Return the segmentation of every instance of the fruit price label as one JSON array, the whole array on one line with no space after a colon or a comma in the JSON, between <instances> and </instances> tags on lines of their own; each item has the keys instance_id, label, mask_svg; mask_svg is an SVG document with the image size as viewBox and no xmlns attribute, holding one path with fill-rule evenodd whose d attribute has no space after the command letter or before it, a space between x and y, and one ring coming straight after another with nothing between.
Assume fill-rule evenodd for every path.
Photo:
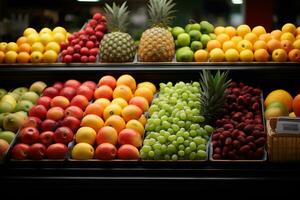
<instances>
[{"instance_id":1,"label":"fruit price label","mask_svg":"<svg viewBox=\"0 0 300 200\"><path fill-rule=\"evenodd\" d=\"M281 134L300 134L300 118L294 118L280 117L277 122L276 129L276 133Z\"/></svg>"}]
</instances>

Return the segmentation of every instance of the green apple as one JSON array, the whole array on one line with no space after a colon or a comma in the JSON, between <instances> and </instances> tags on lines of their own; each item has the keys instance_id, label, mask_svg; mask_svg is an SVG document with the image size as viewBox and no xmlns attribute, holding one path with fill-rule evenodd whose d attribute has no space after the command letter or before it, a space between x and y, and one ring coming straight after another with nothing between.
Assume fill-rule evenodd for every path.
<instances>
[{"instance_id":1,"label":"green apple","mask_svg":"<svg viewBox=\"0 0 300 200\"><path fill-rule=\"evenodd\" d=\"M11 104L8 102L3 102L5 101L2 102L1 100L0 105L0 113L9 113L13 111L15 107Z\"/></svg>"},{"instance_id":2,"label":"green apple","mask_svg":"<svg viewBox=\"0 0 300 200\"><path fill-rule=\"evenodd\" d=\"M27 121L28 117L27 112L23 111L20 111L13 113L21 118L20 120L24 121L22 123L26 121Z\"/></svg>"},{"instance_id":3,"label":"green apple","mask_svg":"<svg viewBox=\"0 0 300 200\"><path fill-rule=\"evenodd\" d=\"M26 92L21 96L20 100L28 100L30 101L34 104L36 104L37 100L39 97L40 96L36 93L31 91L27 92Z\"/></svg>"},{"instance_id":4,"label":"green apple","mask_svg":"<svg viewBox=\"0 0 300 200\"><path fill-rule=\"evenodd\" d=\"M216 38L216 34L214 33L210 33L209 35L211 40L215 40Z\"/></svg>"},{"instance_id":5,"label":"green apple","mask_svg":"<svg viewBox=\"0 0 300 200\"><path fill-rule=\"evenodd\" d=\"M4 139L5 140L10 144L14 138L15 137L15 133L11 131L1 131L0 134L0 139Z\"/></svg>"},{"instance_id":6,"label":"green apple","mask_svg":"<svg viewBox=\"0 0 300 200\"><path fill-rule=\"evenodd\" d=\"M14 101L18 101L21 95L20 93L7 93L10 95L16 100Z\"/></svg>"},{"instance_id":7,"label":"green apple","mask_svg":"<svg viewBox=\"0 0 300 200\"><path fill-rule=\"evenodd\" d=\"M185 27L185 32L188 33L191 29L192 24L187 24Z\"/></svg>"},{"instance_id":8,"label":"green apple","mask_svg":"<svg viewBox=\"0 0 300 200\"><path fill-rule=\"evenodd\" d=\"M189 33L191 40L192 41L200 41L201 36L201 32L197 30L191 30Z\"/></svg>"},{"instance_id":9,"label":"green apple","mask_svg":"<svg viewBox=\"0 0 300 200\"><path fill-rule=\"evenodd\" d=\"M193 30L195 30L200 31L201 29L201 27L199 23L195 23L191 25L190 31Z\"/></svg>"},{"instance_id":10,"label":"green apple","mask_svg":"<svg viewBox=\"0 0 300 200\"><path fill-rule=\"evenodd\" d=\"M179 49L176 52L176 60L179 62L192 62L193 60L194 54L192 50L188 47L183 47Z\"/></svg>"},{"instance_id":11,"label":"green apple","mask_svg":"<svg viewBox=\"0 0 300 200\"><path fill-rule=\"evenodd\" d=\"M201 42L199 41L193 41L191 44L191 50L195 52L196 51L203 48L203 46Z\"/></svg>"},{"instance_id":12,"label":"green apple","mask_svg":"<svg viewBox=\"0 0 300 200\"><path fill-rule=\"evenodd\" d=\"M23 111L28 112L30 108L34 105L31 101L27 100L22 100L18 102L14 110L15 112L19 111Z\"/></svg>"},{"instance_id":13,"label":"green apple","mask_svg":"<svg viewBox=\"0 0 300 200\"><path fill-rule=\"evenodd\" d=\"M206 21L201 21L200 24L201 28L201 32L206 34L213 33L214 31L214 26L208 22Z\"/></svg>"},{"instance_id":14,"label":"green apple","mask_svg":"<svg viewBox=\"0 0 300 200\"><path fill-rule=\"evenodd\" d=\"M4 117L8 115L9 114L11 113L1 113L0 116L0 128L3 128L3 123Z\"/></svg>"},{"instance_id":15,"label":"green apple","mask_svg":"<svg viewBox=\"0 0 300 200\"><path fill-rule=\"evenodd\" d=\"M3 123L3 127L5 131L6 130L10 131L15 132L20 128L22 127L22 126L25 122L25 117L20 114L19 114L13 113L15 114L10 114L4 117Z\"/></svg>"},{"instance_id":16,"label":"green apple","mask_svg":"<svg viewBox=\"0 0 300 200\"><path fill-rule=\"evenodd\" d=\"M28 92L28 88L24 87L19 87L15 89L11 92L15 93L22 94L26 92Z\"/></svg>"},{"instance_id":17,"label":"green apple","mask_svg":"<svg viewBox=\"0 0 300 200\"><path fill-rule=\"evenodd\" d=\"M190 38L189 34L185 33L180 33L182 34L179 34L177 38L178 44L181 48L182 47L189 46L190 42Z\"/></svg>"},{"instance_id":18,"label":"green apple","mask_svg":"<svg viewBox=\"0 0 300 200\"><path fill-rule=\"evenodd\" d=\"M186 31L181 27L177 26L173 28L171 32L175 40L176 38L177 40L177 38L180 33L184 33Z\"/></svg>"},{"instance_id":19,"label":"green apple","mask_svg":"<svg viewBox=\"0 0 300 200\"><path fill-rule=\"evenodd\" d=\"M174 43L175 43L175 47L176 49L180 48L180 47L177 40L175 40Z\"/></svg>"},{"instance_id":20,"label":"green apple","mask_svg":"<svg viewBox=\"0 0 300 200\"><path fill-rule=\"evenodd\" d=\"M36 81L38 82L35 82L30 86L29 91L35 92L36 93L40 95L40 93L41 95L43 91L47 86L47 84L41 81Z\"/></svg>"},{"instance_id":21,"label":"green apple","mask_svg":"<svg viewBox=\"0 0 300 200\"><path fill-rule=\"evenodd\" d=\"M210 36L206 34L202 34L201 39L200 40L203 46L203 48L206 48L206 46L209 40L211 40Z\"/></svg>"},{"instance_id":22,"label":"green apple","mask_svg":"<svg viewBox=\"0 0 300 200\"><path fill-rule=\"evenodd\" d=\"M0 89L0 100L6 93L7 95L7 91L5 89L1 88Z\"/></svg>"}]
</instances>

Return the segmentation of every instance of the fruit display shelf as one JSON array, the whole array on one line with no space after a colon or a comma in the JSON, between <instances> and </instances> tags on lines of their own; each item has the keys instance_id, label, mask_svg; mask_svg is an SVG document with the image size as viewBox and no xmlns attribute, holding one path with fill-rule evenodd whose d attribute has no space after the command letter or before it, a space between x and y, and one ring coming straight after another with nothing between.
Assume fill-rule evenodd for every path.
<instances>
[{"instance_id":1,"label":"fruit display shelf","mask_svg":"<svg viewBox=\"0 0 300 200\"><path fill-rule=\"evenodd\" d=\"M246 163L188 162L181 161L169 162L151 161L138 161L96 162L86 163L65 161L48 163L38 162L8 162L0 167L0 184L6 188L17 187L24 191L28 191L32 188L37 188L41 191L51 188L62 191L68 189L76 191L79 187L92 191L98 189L110 191L125 190L134 187L139 190L147 189L153 191L172 189L180 189L186 191L200 190L207 192L212 192L216 189L223 191L230 188L243 189L247 187L254 187L256 191L261 192L265 191L264 185L270 185L274 191L284 188L294 189L300 182L300 163L244 162ZM138 81L148 80L154 83L199 80L199 73L202 69L219 70L229 70L229 77L236 81L241 81L253 85L259 86L265 94L275 88L288 88L299 92L300 78L300 63L205 63L201 64L191 63L161 63L107 64L98 63L96 64L52 64L22 65L16 64L0 66L0 76L2 85L11 87L38 80L42 80L48 83L52 83L56 80L66 80L70 78L75 78L79 80L98 80L100 76L107 74L118 75L126 73L134 75Z\"/></svg>"}]
</instances>

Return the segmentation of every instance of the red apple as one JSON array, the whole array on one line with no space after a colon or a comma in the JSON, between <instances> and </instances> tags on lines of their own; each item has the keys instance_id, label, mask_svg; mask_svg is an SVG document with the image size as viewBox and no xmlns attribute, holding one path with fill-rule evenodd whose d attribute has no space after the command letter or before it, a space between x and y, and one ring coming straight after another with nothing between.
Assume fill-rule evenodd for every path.
<instances>
[{"instance_id":1,"label":"red apple","mask_svg":"<svg viewBox=\"0 0 300 200\"><path fill-rule=\"evenodd\" d=\"M96 32L92 29L94 28L88 27L85 29L86 34L90 35L94 35L95 33Z\"/></svg>"},{"instance_id":2,"label":"red apple","mask_svg":"<svg viewBox=\"0 0 300 200\"><path fill-rule=\"evenodd\" d=\"M98 32L104 32L105 30L105 26L102 24L98 24L95 29L96 32L100 31Z\"/></svg>"},{"instance_id":3,"label":"red apple","mask_svg":"<svg viewBox=\"0 0 300 200\"><path fill-rule=\"evenodd\" d=\"M81 56L81 63L87 63L88 61L88 57L84 55L85 56Z\"/></svg>"},{"instance_id":4,"label":"red apple","mask_svg":"<svg viewBox=\"0 0 300 200\"><path fill-rule=\"evenodd\" d=\"M47 111L47 109L42 105L38 105L31 107L29 111L29 116L36 117L42 120L46 117Z\"/></svg>"},{"instance_id":5,"label":"red apple","mask_svg":"<svg viewBox=\"0 0 300 200\"><path fill-rule=\"evenodd\" d=\"M95 34L95 35L99 41L103 38L104 34L103 32L99 31L98 30Z\"/></svg>"},{"instance_id":6,"label":"red apple","mask_svg":"<svg viewBox=\"0 0 300 200\"><path fill-rule=\"evenodd\" d=\"M92 27L95 27L93 26L97 25L97 21L95 19L91 19L88 24Z\"/></svg>"},{"instance_id":7,"label":"red apple","mask_svg":"<svg viewBox=\"0 0 300 200\"><path fill-rule=\"evenodd\" d=\"M80 51L80 54L83 55L88 55L89 53L89 49L86 47L82 47Z\"/></svg>"},{"instance_id":8,"label":"red apple","mask_svg":"<svg viewBox=\"0 0 300 200\"><path fill-rule=\"evenodd\" d=\"M91 35L89 38L89 40L93 42L93 47L90 48L89 46L90 44L87 45L86 43L86 47L88 47L90 49L94 47L96 45L94 45L97 40L97 37L95 35Z\"/></svg>"},{"instance_id":9,"label":"red apple","mask_svg":"<svg viewBox=\"0 0 300 200\"><path fill-rule=\"evenodd\" d=\"M72 87L65 87L60 91L59 95L63 96L67 98L68 98L69 101L73 100L72 99L76 94L76 89Z\"/></svg>"},{"instance_id":10,"label":"red apple","mask_svg":"<svg viewBox=\"0 0 300 200\"><path fill-rule=\"evenodd\" d=\"M22 143L18 143L20 144L16 144L13 148L12 151L12 155L11 155L13 159L15 159L22 160L27 159L29 148L30 148L29 145Z\"/></svg>"},{"instance_id":11,"label":"red apple","mask_svg":"<svg viewBox=\"0 0 300 200\"><path fill-rule=\"evenodd\" d=\"M117 152L117 155L119 159L127 159L125 160L139 159L140 155L139 157L139 150L134 146L129 144L125 144L121 146L120 146Z\"/></svg>"},{"instance_id":12,"label":"red apple","mask_svg":"<svg viewBox=\"0 0 300 200\"><path fill-rule=\"evenodd\" d=\"M49 159L64 159L68 151L68 149L66 145L61 143L54 143L56 144L52 144L49 146L48 147L46 151L46 157Z\"/></svg>"},{"instance_id":13,"label":"red apple","mask_svg":"<svg viewBox=\"0 0 300 200\"><path fill-rule=\"evenodd\" d=\"M73 59L72 55L65 55L65 57L63 57L63 62L66 63L71 63L72 61L72 57Z\"/></svg>"},{"instance_id":14,"label":"red apple","mask_svg":"<svg viewBox=\"0 0 300 200\"><path fill-rule=\"evenodd\" d=\"M38 141L39 137L39 133L38 129L37 129L33 127L26 127L22 129L21 130L19 133L19 138L21 143L30 144L32 144Z\"/></svg>"},{"instance_id":15,"label":"red apple","mask_svg":"<svg viewBox=\"0 0 300 200\"><path fill-rule=\"evenodd\" d=\"M109 75L105 75L107 76L104 76L99 80L98 85L101 86L105 85L109 86L113 91L115 89L117 81L116 80L113 76Z\"/></svg>"},{"instance_id":16,"label":"red apple","mask_svg":"<svg viewBox=\"0 0 300 200\"><path fill-rule=\"evenodd\" d=\"M73 39L71 43L72 45L73 46L79 43L80 40L77 38L75 39Z\"/></svg>"},{"instance_id":17,"label":"red apple","mask_svg":"<svg viewBox=\"0 0 300 200\"><path fill-rule=\"evenodd\" d=\"M69 55L73 55L74 53L74 48L70 46L67 48L67 54ZM73 40L70 42L73 42L74 38Z\"/></svg>"},{"instance_id":18,"label":"red apple","mask_svg":"<svg viewBox=\"0 0 300 200\"><path fill-rule=\"evenodd\" d=\"M54 107L50 108L47 112L47 116L46 117L47 119L51 119L57 121L61 120L64 116L64 109L63 109L60 107Z\"/></svg>"},{"instance_id":19,"label":"red apple","mask_svg":"<svg viewBox=\"0 0 300 200\"><path fill-rule=\"evenodd\" d=\"M96 13L93 15L93 19L97 20L98 21L102 19L102 15L100 13Z\"/></svg>"},{"instance_id":20,"label":"red apple","mask_svg":"<svg viewBox=\"0 0 300 200\"><path fill-rule=\"evenodd\" d=\"M30 116L32 117L28 117L27 121L24 123L23 127L34 127L38 129L40 128L42 122L41 119L40 119L36 117Z\"/></svg>"},{"instance_id":21,"label":"red apple","mask_svg":"<svg viewBox=\"0 0 300 200\"><path fill-rule=\"evenodd\" d=\"M74 47L74 51L77 53L79 53L81 48L82 47L78 44L77 43Z\"/></svg>"},{"instance_id":22,"label":"red apple","mask_svg":"<svg viewBox=\"0 0 300 200\"><path fill-rule=\"evenodd\" d=\"M74 33L68 36L68 41L70 42L75 38Z\"/></svg>"},{"instance_id":23,"label":"red apple","mask_svg":"<svg viewBox=\"0 0 300 200\"><path fill-rule=\"evenodd\" d=\"M47 96L51 98L52 98L58 95L59 93L59 91L54 87L49 87L47 88L43 91L42 97L43 96Z\"/></svg>"},{"instance_id":24,"label":"red apple","mask_svg":"<svg viewBox=\"0 0 300 200\"><path fill-rule=\"evenodd\" d=\"M44 131L55 131L58 126L58 122L55 121L51 119L48 119L44 120L41 124L41 130Z\"/></svg>"},{"instance_id":25,"label":"red apple","mask_svg":"<svg viewBox=\"0 0 300 200\"><path fill-rule=\"evenodd\" d=\"M60 44L61 50L65 50L68 46L69 45L65 42L61 42Z\"/></svg>"},{"instance_id":26,"label":"red apple","mask_svg":"<svg viewBox=\"0 0 300 200\"><path fill-rule=\"evenodd\" d=\"M86 110L85 109L89 103L88 99L84 96L82 95L76 95L73 99L72 98L71 105L76 106L82 109L82 110Z\"/></svg>"},{"instance_id":27,"label":"red apple","mask_svg":"<svg viewBox=\"0 0 300 200\"><path fill-rule=\"evenodd\" d=\"M88 58L90 63L95 63L96 61L96 57L94 55L90 55Z\"/></svg>"},{"instance_id":28,"label":"red apple","mask_svg":"<svg viewBox=\"0 0 300 200\"><path fill-rule=\"evenodd\" d=\"M95 82L91 81L84 81L86 82L82 83L82 86L86 86L90 88L91 90L95 90L97 86Z\"/></svg>"},{"instance_id":29,"label":"red apple","mask_svg":"<svg viewBox=\"0 0 300 200\"><path fill-rule=\"evenodd\" d=\"M64 87L71 87L75 89L77 89L81 84L78 80L70 79L71 80L67 80L64 84Z\"/></svg>"},{"instance_id":30,"label":"red apple","mask_svg":"<svg viewBox=\"0 0 300 200\"><path fill-rule=\"evenodd\" d=\"M82 109L77 106L69 106L64 112L65 117L70 116L72 116L80 120L81 120L83 116L83 112Z\"/></svg>"},{"instance_id":31,"label":"red apple","mask_svg":"<svg viewBox=\"0 0 300 200\"><path fill-rule=\"evenodd\" d=\"M107 160L112 160L116 157L117 151L116 147L113 145L109 143L104 143L100 144L96 149L95 152L95 157L96 159Z\"/></svg>"},{"instance_id":32,"label":"red apple","mask_svg":"<svg viewBox=\"0 0 300 200\"><path fill-rule=\"evenodd\" d=\"M56 82L53 84L53 88L54 87L58 90L60 91L63 87L63 83L61 82Z\"/></svg>"},{"instance_id":33,"label":"red apple","mask_svg":"<svg viewBox=\"0 0 300 200\"><path fill-rule=\"evenodd\" d=\"M63 51L62 49L61 56L64 57L65 55L69 55L67 53L67 50L65 48Z\"/></svg>"},{"instance_id":34,"label":"red apple","mask_svg":"<svg viewBox=\"0 0 300 200\"><path fill-rule=\"evenodd\" d=\"M79 86L81 87L78 87L77 91L77 95L82 95L86 97L89 101L92 99L94 92L94 91L87 86L83 85Z\"/></svg>"},{"instance_id":35,"label":"red apple","mask_svg":"<svg viewBox=\"0 0 300 200\"><path fill-rule=\"evenodd\" d=\"M61 107L63 109L67 108L69 106L70 102L71 101L67 100L69 99L63 96L58 96L54 97L51 101L51 107Z\"/></svg>"},{"instance_id":36,"label":"red apple","mask_svg":"<svg viewBox=\"0 0 300 200\"><path fill-rule=\"evenodd\" d=\"M42 132L39 136L39 142L45 145L46 146L47 146L51 145L54 141L53 136L54 136L54 132L52 131L44 131L46 132Z\"/></svg>"},{"instance_id":37,"label":"red apple","mask_svg":"<svg viewBox=\"0 0 300 200\"><path fill-rule=\"evenodd\" d=\"M74 53L72 59L73 62L80 62L80 59L81 57L79 53Z\"/></svg>"},{"instance_id":38,"label":"red apple","mask_svg":"<svg viewBox=\"0 0 300 200\"><path fill-rule=\"evenodd\" d=\"M94 46L94 42L92 41L88 41L86 42L86 46L88 49L92 49ZM95 39L96 41L96 38Z\"/></svg>"},{"instance_id":39,"label":"red apple","mask_svg":"<svg viewBox=\"0 0 300 200\"><path fill-rule=\"evenodd\" d=\"M36 144L32 144L29 148L28 152L29 156L29 158L36 160L40 160L44 158L45 156L46 151L46 147L43 144L39 143L34 143Z\"/></svg>"},{"instance_id":40,"label":"red apple","mask_svg":"<svg viewBox=\"0 0 300 200\"><path fill-rule=\"evenodd\" d=\"M54 141L57 143L62 143L67 145L67 144L73 140L74 135L71 129L67 127L62 126L62 127L57 128L54 134Z\"/></svg>"},{"instance_id":41,"label":"red apple","mask_svg":"<svg viewBox=\"0 0 300 200\"><path fill-rule=\"evenodd\" d=\"M76 132L80 126L81 121L78 119L72 116L68 116L64 118L61 124L61 126L64 126L69 128L74 132Z\"/></svg>"},{"instance_id":42,"label":"red apple","mask_svg":"<svg viewBox=\"0 0 300 200\"><path fill-rule=\"evenodd\" d=\"M130 144L138 148L139 147L142 145L142 140L141 135L137 132L135 130L126 128L127 129L123 129L120 133L119 131L118 139L118 143L121 145L126 144Z\"/></svg>"},{"instance_id":43,"label":"red apple","mask_svg":"<svg viewBox=\"0 0 300 200\"><path fill-rule=\"evenodd\" d=\"M93 48L89 50L89 55L97 56L98 52L99 52L98 48Z\"/></svg>"},{"instance_id":44,"label":"red apple","mask_svg":"<svg viewBox=\"0 0 300 200\"><path fill-rule=\"evenodd\" d=\"M37 101L37 105L42 105L47 109L49 109L50 108L51 98L47 96L44 96L40 97Z\"/></svg>"}]
</instances>

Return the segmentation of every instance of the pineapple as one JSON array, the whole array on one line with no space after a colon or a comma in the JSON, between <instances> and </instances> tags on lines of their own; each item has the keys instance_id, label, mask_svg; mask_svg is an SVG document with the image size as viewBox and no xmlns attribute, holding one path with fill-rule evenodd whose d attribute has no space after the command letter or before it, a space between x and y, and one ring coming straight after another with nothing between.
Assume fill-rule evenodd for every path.
<instances>
[{"instance_id":1,"label":"pineapple","mask_svg":"<svg viewBox=\"0 0 300 200\"><path fill-rule=\"evenodd\" d=\"M201 94L200 100L201 106L201 113L205 118L205 124L209 124L213 123L222 112L223 107L226 100L226 90L229 86L231 80L227 80L228 72L219 73L221 72L219 70L214 77L209 70L203 70L201 76L200 84L201 90L200 94Z\"/></svg>"},{"instance_id":2,"label":"pineapple","mask_svg":"<svg viewBox=\"0 0 300 200\"><path fill-rule=\"evenodd\" d=\"M175 5L172 0L150 0L148 7L148 13L150 17L152 28L146 30L142 35L140 42L138 51L138 55L139 61L144 62L165 62L172 61L175 53L175 46L173 38L171 33L168 29L168 26L173 18L172 14L175 12L173 9Z\"/></svg>"},{"instance_id":3,"label":"pineapple","mask_svg":"<svg viewBox=\"0 0 300 200\"><path fill-rule=\"evenodd\" d=\"M101 62L132 62L134 59L136 51L136 47L135 42L131 36L127 32L126 34L126 30L128 23L128 17L129 13L127 10L126 1L119 7L114 2L111 8L108 4L105 4L105 8L108 29L111 33L105 34L101 42L100 46L101 54L100 52Z\"/></svg>"}]
</instances>

